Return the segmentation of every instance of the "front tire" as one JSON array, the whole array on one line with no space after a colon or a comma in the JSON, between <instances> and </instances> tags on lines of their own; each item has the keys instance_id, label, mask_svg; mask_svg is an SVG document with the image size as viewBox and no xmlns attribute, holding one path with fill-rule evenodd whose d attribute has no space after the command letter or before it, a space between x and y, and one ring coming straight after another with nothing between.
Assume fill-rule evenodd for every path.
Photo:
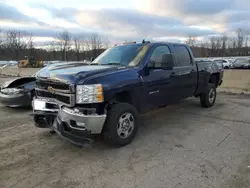
<instances>
[{"instance_id":1,"label":"front tire","mask_svg":"<svg viewBox=\"0 0 250 188\"><path fill-rule=\"evenodd\" d=\"M133 140L138 130L139 116L135 107L127 103L119 103L117 104L113 104L109 109L107 114L107 118L104 127L104 131L103 133L105 142L112 145L113 146L117 147L121 147L130 144Z\"/></svg>"},{"instance_id":2,"label":"front tire","mask_svg":"<svg viewBox=\"0 0 250 188\"><path fill-rule=\"evenodd\" d=\"M213 106L215 102L217 94L215 84L211 83L209 83L207 88L205 92L202 95L201 93L200 99L200 103L202 107L209 108Z\"/></svg>"}]
</instances>

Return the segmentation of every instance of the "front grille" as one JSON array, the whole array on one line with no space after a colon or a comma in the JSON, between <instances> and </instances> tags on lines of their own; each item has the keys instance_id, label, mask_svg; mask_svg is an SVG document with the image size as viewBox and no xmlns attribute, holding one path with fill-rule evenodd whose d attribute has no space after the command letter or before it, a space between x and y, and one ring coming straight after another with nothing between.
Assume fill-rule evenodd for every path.
<instances>
[{"instance_id":1,"label":"front grille","mask_svg":"<svg viewBox=\"0 0 250 188\"><path fill-rule=\"evenodd\" d=\"M36 95L39 97L49 98L58 100L58 101L68 104L70 104L70 98L69 96L65 96L57 94L53 94L45 91L36 90Z\"/></svg>"},{"instance_id":2,"label":"front grille","mask_svg":"<svg viewBox=\"0 0 250 188\"><path fill-rule=\"evenodd\" d=\"M66 90L70 91L71 89L70 85L65 83L50 81L52 80L38 80L37 78L36 83L36 87L40 89L45 89L46 91L49 86L55 89L62 90Z\"/></svg>"},{"instance_id":3,"label":"front grille","mask_svg":"<svg viewBox=\"0 0 250 188\"><path fill-rule=\"evenodd\" d=\"M60 82L51 80L43 80L37 79L36 82L36 95L39 97L45 98L54 99L60 103L62 103L67 106L74 106L75 101L75 97L74 90L75 92L74 85L72 85ZM50 88L48 87L52 87L52 91L54 93L51 93L51 90L49 91Z\"/></svg>"}]
</instances>

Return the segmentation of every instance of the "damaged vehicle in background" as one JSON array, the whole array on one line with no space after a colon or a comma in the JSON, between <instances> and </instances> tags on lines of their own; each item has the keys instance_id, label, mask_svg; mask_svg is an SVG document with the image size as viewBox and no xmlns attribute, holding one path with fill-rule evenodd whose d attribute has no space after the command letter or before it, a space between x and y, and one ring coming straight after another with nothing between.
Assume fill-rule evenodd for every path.
<instances>
[{"instance_id":1,"label":"damaged vehicle in background","mask_svg":"<svg viewBox=\"0 0 250 188\"><path fill-rule=\"evenodd\" d=\"M6 106L13 107L27 107L31 105L31 102L34 95L35 82L36 78L33 76L29 77L27 77L17 78L13 80L8 81L3 84L0 90L0 102Z\"/></svg>"},{"instance_id":2,"label":"damaged vehicle in background","mask_svg":"<svg viewBox=\"0 0 250 188\"><path fill-rule=\"evenodd\" d=\"M75 66L79 64L88 64L85 62L63 62L65 63L50 64L45 67L41 69L30 77L26 77L16 78L12 80L6 82L1 86L0 91L0 102L4 105L10 107L27 107L31 106L33 98L35 95L35 89L36 77L37 75L40 71L47 72L55 67L60 67L65 66L65 64L73 66Z\"/></svg>"},{"instance_id":3,"label":"damaged vehicle in background","mask_svg":"<svg viewBox=\"0 0 250 188\"><path fill-rule=\"evenodd\" d=\"M250 59L244 58L237 58L232 64L231 68L236 69L249 69L250 67Z\"/></svg>"}]
</instances>

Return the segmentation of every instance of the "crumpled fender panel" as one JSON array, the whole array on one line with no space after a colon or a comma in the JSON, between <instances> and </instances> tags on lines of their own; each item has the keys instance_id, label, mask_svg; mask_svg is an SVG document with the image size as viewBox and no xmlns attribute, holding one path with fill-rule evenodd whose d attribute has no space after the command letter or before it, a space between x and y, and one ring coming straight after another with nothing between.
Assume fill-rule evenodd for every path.
<instances>
[{"instance_id":1,"label":"crumpled fender panel","mask_svg":"<svg viewBox=\"0 0 250 188\"><path fill-rule=\"evenodd\" d=\"M7 82L6 86L5 84L3 88L15 88L23 85L28 84L32 82L35 82L36 80L36 78L34 77L21 77L23 78L18 78Z\"/></svg>"}]
</instances>

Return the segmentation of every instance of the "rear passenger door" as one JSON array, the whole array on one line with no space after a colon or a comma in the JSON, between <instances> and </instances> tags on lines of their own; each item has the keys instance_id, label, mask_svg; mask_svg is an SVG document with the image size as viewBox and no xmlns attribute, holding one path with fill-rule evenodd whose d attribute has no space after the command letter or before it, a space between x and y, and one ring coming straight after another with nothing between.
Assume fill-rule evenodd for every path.
<instances>
[{"instance_id":1,"label":"rear passenger door","mask_svg":"<svg viewBox=\"0 0 250 188\"><path fill-rule=\"evenodd\" d=\"M185 45L181 45L175 44L177 45L173 45L173 47L176 59L178 72L179 92L179 97L182 99L193 96L196 89L197 85L198 78L196 65L188 49Z\"/></svg>"}]
</instances>

